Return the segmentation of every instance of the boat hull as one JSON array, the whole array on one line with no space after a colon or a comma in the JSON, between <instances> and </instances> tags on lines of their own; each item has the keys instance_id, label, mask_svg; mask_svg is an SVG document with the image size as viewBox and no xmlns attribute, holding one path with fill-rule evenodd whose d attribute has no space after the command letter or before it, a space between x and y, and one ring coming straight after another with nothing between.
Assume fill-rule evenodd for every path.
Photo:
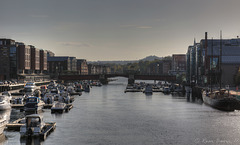
<instances>
[{"instance_id":1,"label":"boat hull","mask_svg":"<svg viewBox=\"0 0 240 145\"><path fill-rule=\"evenodd\" d=\"M226 111L231 111L238 110L240 104L239 101L234 98L230 97L218 98L217 99L208 97L209 96L205 96L207 95L205 94L202 95L204 103L210 106L219 110Z\"/></svg>"}]
</instances>

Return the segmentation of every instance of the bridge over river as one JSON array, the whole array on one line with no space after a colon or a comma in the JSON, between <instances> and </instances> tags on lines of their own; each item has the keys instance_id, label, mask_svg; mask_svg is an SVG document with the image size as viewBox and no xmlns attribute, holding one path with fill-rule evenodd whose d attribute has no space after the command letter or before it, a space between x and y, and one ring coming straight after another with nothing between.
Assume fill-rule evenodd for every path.
<instances>
[{"instance_id":1,"label":"bridge over river","mask_svg":"<svg viewBox=\"0 0 240 145\"><path fill-rule=\"evenodd\" d=\"M100 80L101 83L106 84L107 84L108 81L106 80L109 78L120 77L124 77L128 78L128 83L134 83L135 80L158 80L171 82L175 82L176 80L176 76L172 75L160 75L138 74L97 74L95 75L60 75L58 76L58 80L70 81L77 80Z\"/></svg>"}]
</instances>

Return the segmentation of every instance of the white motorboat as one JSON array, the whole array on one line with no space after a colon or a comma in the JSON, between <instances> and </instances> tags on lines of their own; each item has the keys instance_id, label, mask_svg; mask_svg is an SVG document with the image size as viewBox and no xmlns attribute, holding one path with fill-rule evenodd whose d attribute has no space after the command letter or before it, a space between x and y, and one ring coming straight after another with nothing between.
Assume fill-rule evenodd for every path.
<instances>
[{"instance_id":1,"label":"white motorboat","mask_svg":"<svg viewBox=\"0 0 240 145\"><path fill-rule=\"evenodd\" d=\"M60 96L58 100L60 102L62 102L68 104L70 103L70 96L68 92L62 91L60 94Z\"/></svg>"},{"instance_id":2,"label":"white motorboat","mask_svg":"<svg viewBox=\"0 0 240 145\"><path fill-rule=\"evenodd\" d=\"M44 103L47 104L52 104L54 101L54 94L50 93L46 93L43 98Z\"/></svg>"},{"instance_id":3,"label":"white motorboat","mask_svg":"<svg viewBox=\"0 0 240 145\"><path fill-rule=\"evenodd\" d=\"M66 107L66 103L58 102L54 102L53 106L51 108L51 113L60 112L58 113L63 113L67 106Z\"/></svg>"},{"instance_id":4,"label":"white motorboat","mask_svg":"<svg viewBox=\"0 0 240 145\"><path fill-rule=\"evenodd\" d=\"M52 93L50 94L54 95L54 100L57 101L60 95L59 96L60 92L58 89L59 88L52 88L49 93Z\"/></svg>"},{"instance_id":5,"label":"white motorboat","mask_svg":"<svg viewBox=\"0 0 240 145\"><path fill-rule=\"evenodd\" d=\"M24 106L24 110L28 112L28 111L31 112L35 112L39 111L43 109L45 103L41 100L40 99L39 97L28 97L26 100L26 104Z\"/></svg>"},{"instance_id":6,"label":"white motorboat","mask_svg":"<svg viewBox=\"0 0 240 145\"><path fill-rule=\"evenodd\" d=\"M1 93L3 94L2 95L8 96L8 97L11 103L12 97L12 96L10 92L6 91Z\"/></svg>"},{"instance_id":7,"label":"white motorboat","mask_svg":"<svg viewBox=\"0 0 240 145\"><path fill-rule=\"evenodd\" d=\"M11 106L9 97L5 95L1 95L0 98L0 110L4 110L11 109Z\"/></svg>"},{"instance_id":8,"label":"white motorboat","mask_svg":"<svg viewBox=\"0 0 240 145\"><path fill-rule=\"evenodd\" d=\"M28 115L25 117L25 121L26 120L24 125L22 125L20 129L20 133L21 137L32 136L39 136L42 132L44 129L45 124L43 120L42 116L41 116L38 114L31 114L33 115Z\"/></svg>"},{"instance_id":9,"label":"white motorboat","mask_svg":"<svg viewBox=\"0 0 240 145\"><path fill-rule=\"evenodd\" d=\"M3 132L10 119L11 110L10 109L8 110L0 111L0 134L3 134Z\"/></svg>"},{"instance_id":10,"label":"white motorboat","mask_svg":"<svg viewBox=\"0 0 240 145\"><path fill-rule=\"evenodd\" d=\"M27 82L24 87L25 88L23 89L28 88L36 89L36 86L34 82Z\"/></svg>"}]
</instances>

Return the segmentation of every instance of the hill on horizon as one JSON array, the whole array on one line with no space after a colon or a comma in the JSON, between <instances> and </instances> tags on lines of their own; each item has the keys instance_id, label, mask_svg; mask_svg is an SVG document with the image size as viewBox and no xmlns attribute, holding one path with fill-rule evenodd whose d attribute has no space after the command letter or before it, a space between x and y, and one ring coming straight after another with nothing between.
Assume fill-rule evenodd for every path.
<instances>
[{"instance_id":1,"label":"hill on horizon","mask_svg":"<svg viewBox=\"0 0 240 145\"><path fill-rule=\"evenodd\" d=\"M155 61L153 60L157 59L161 60L163 58L161 57L156 56L154 55L150 55L152 56L148 56L142 59L136 60L126 60L112 61L88 61L88 63L93 64L93 63L102 64L119 64L124 65L130 63L135 63L141 61Z\"/></svg>"}]
</instances>

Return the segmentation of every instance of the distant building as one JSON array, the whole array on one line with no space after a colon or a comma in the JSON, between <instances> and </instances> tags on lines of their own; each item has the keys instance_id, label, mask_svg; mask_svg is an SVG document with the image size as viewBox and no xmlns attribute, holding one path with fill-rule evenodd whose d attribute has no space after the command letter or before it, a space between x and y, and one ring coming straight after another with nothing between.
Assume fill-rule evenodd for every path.
<instances>
[{"instance_id":1,"label":"distant building","mask_svg":"<svg viewBox=\"0 0 240 145\"><path fill-rule=\"evenodd\" d=\"M77 59L77 70L80 75L87 75L88 73L88 68L87 61L84 59Z\"/></svg>"},{"instance_id":2,"label":"distant building","mask_svg":"<svg viewBox=\"0 0 240 145\"><path fill-rule=\"evenodd\" d=\"M172 57L172 70L177 71L181 70L179 71L185 71L186 69L186 54L173 54Z\"/></svg>"},{"instance_id":3,"label":"distant building","mask_svg":"<svg viewBox=\"0 0 240 145\"><path fill-rule=\"evenodd\" d=\"M53 57L48 57L48 69L50 74L54 76L54 75L65 74L73 73L76 74L76 59L75 57L63 56L57 56Z\"/></svg>"},{"instance_id":4,"label":"distant building","mask_svg":"<svg viewBox=\"0 0 240 145\"><path fill-rule=\"evenodd\" d=\"M76 57L69 57L70 59L70 70L73 71L77 71L77 61Z\"/></svg>"},{"instance_id":5,"label":"distant building","mask_svg":"<svg viewBox=\"0 0 240 145\"><path fill-rule=\"evenodd\" d=\"M172 67L170 73L170 74L175 75L185 74L186 72L186 54L173 54L172 57Z\"/></svg>"},{"instance_id":6,"label":"distant building","mask_svg":"<svg viewBox=\"0 0 240 145\"><path fill-rule=\"evenodd\" d=\"M163 65L163 72L162 70L163 74L168 75L171 69L172 64L172 60L163 60L162 63L163 61L162 67Z\"/></svg>"},{"instance_id":7,"label":"distant building","mask_svg":"<svg viewBox=\"0 0 240 145\"><path fill-rule=\"evenodd\" d=\"M111 67L110 66L102 65L97 65L89 64L88 67L89 74L110 74L111 72Z\"/></svg>"}]
</instances>

